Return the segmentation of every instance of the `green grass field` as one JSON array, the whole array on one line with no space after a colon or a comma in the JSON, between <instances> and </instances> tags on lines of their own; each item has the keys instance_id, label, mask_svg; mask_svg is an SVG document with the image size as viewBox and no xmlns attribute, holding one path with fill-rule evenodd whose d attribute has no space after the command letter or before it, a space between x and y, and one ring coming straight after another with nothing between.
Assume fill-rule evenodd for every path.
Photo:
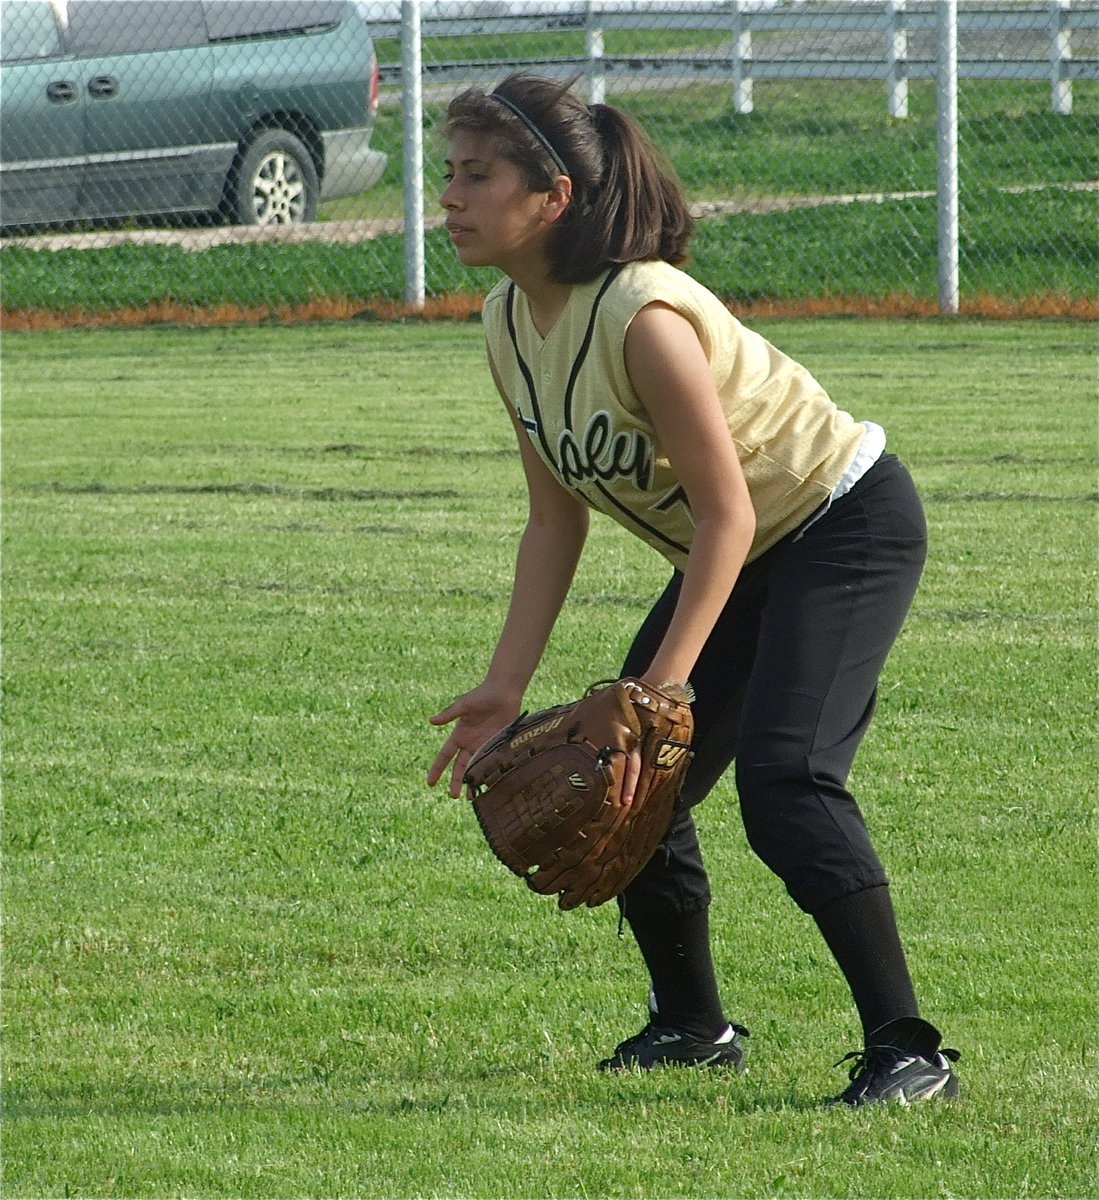
<instances>
[{"instance_id":1,"label":"green grass field","mask_svg":"<svg viewBox=\"0 0 1099 1200\"><path fill-rule=\"evenodd\" d=\"M856 766L855 785L888 866L925 1010L962 1052L963 1102L904 1110L832 1111L819 1107L847 1078L833 1063L859 1042L845 989L810 924L745 847L731 784L721 784L699 816L716 888L715 950L730 1015L752 1029L747 1075L598 1076L592 1062L641 1024L645 983L633 943L617 937L614 907L564 914L526 891L489 855L467 806L427 792L422 777L440 739L426 717L477 678L502 613L525 499L509 431L488 384L477 325L367 323L6 335L4 339L3 1190L5 1197L1096 1197L1095 612L1095 327L1068 323L827 321L760 326L815 371L845 408L882 422L924 491L933 541L930 563L910 621L886 669L879 713ZM529 702L548 704L613 671L665 570L649 553L601 521Z\"/></svg>"}]
</instances>

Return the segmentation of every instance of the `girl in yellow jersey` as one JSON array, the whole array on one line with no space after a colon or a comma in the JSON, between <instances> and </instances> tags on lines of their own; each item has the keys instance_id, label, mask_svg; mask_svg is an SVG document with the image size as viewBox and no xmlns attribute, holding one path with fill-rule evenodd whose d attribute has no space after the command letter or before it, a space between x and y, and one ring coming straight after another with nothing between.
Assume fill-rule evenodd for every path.
<instances>
[{"instance_id":1,"label":"girl in yellow jersey","mask_svg":"<svg viewBox=\"0 0 1099 1200\"><path fill-rule=\"evenodd\" d=\"M431 719L453 727L427 775L432 786L450 770L450 795L457 797L470 754L516 716L571 584L593 507L616 520L668 559L673 575L637 634L621 671L660 686L689 680L695 694L695 754L676 816L655 856L618 900L650 973L648 1021L599 1065L603 1069L741 1063L746 1029L728 1020L715 976L707 922L711 893L691 813L732 763L748 842L819 929L850 987L865 1035L847 1087L832 1103L858 1104L957 1095L958 1083L937 1029L921 1017L893 913L887 881L846 778L872 713L880 671L907 613L925 559L926 529L919 500L905 467L885 450L885 431L839 409L807 370L736 320L718 299L681 270L693 223L682 193L638 125L614 106L585 104L564 85L517 74L489 93L471 89L450 103L447 125L446 227L461 262L504 272L483 308L489 364L516 433L529 491L529 516L518 550L511 604L483 680Z\"/></svg>"}]
</instances>

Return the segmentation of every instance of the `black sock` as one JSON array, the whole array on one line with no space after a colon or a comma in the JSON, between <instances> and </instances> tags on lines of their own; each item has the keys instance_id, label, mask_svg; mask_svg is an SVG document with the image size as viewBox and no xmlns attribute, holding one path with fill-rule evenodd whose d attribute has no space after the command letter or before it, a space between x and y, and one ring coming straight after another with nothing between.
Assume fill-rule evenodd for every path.
<instances>
[{"instance_id":1,"label":"black sock","mask_svg":"<svg viewBox=\"0 0 1099 1200\"><path fill-rule=\"evenodd\" d=\"M689 917L648 920L627 917L649 972L658 1012L657 1023L670 1026L705 1040L712 1040L724 1032L728 1024L720 1001L709 941L708 910L704 910Z\"/></svg>"},{"instance_id":2,"label":"black sock","mask_svg":"<svg viewBox=\"0 0 1099 1200\"><path fill-rule=\"evenodd\" d=\"M876 886L856 892L828 905L813 915L851 990L866 1037L886 1023L899 1017L919 1015L917 1000L896 924L890 893L887 886Z\"/></svg>"}]
</instances>

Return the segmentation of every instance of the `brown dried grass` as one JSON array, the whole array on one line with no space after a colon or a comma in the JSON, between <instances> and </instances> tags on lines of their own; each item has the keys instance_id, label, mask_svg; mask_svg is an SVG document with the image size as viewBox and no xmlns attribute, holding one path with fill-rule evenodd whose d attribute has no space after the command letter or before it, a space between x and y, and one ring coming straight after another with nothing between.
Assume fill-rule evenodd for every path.
<instances>
[{"instance_id":1,"label":"brown dried grass","mask_svg":"<svg viewBox=\"0 0 1099 1200\"><path fill-rule=\"evenodd\" d=\"M271 306L241 306L227 303L206 307L165 300L138 307L98 311L77 308L66 310L0 309L0 331L31 331L97 327L132 327L159 324L192 325L217 325L335 321L367 318L381 321L418 320L472 320L479 314L483 298L480 294L466 293L427 298L422 309L391 301L365 302L348 298L317 298L302 304ZM883 297L845 296L811 297L795 301L762 298L749 303L730 302L730 309L744 319L805 318L833 316L854 316L884 318L938 317L937 302L900 293ZM1068 296L1051 293L1013 299L983 294L960 301L959 316L998 320L1043 319L1099 320L1099 298Z\"/></svg>"}]
</instances>

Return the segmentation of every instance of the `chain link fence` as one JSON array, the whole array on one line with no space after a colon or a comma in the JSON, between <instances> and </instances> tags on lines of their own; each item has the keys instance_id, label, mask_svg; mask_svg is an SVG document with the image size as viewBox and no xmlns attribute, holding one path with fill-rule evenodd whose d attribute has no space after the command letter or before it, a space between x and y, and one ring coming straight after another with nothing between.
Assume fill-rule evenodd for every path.
<instances>
[{"instance_id":1,"label":"chain link fence","mask_svg":"<svg viewBox=\"0 0 1099 1200\"><path fill-rule=\"evenodd\" d=\"M300 275L293 247L332 252L324 268L310 266L315 289L368 301L468 296L473 306L493 276L460 267L439 225L442 147L439 133L448 99L466 86L488 87L518 68L573 80L581 94L620 105L638 117L671 161L701 219L689 269L716 292L739 305L858 308L860 299L888 312L973 305L1058 312L1060 303L1096 302L1099 286L1099 0L731 0L646 3L627 0L361 0L347 4L318 0L66 0L6 0L3 12L1 221L7 250L100 249L122 243L176 243L198 256L227 244L250 246L257 278L270 280L272 306L282 300L279 262ZM364 51L363 30L372 37L377 69ZM231 259L235 280L251 260ZM42 190L43 162L55 170Z\"/></svg>"}]
</instances>

